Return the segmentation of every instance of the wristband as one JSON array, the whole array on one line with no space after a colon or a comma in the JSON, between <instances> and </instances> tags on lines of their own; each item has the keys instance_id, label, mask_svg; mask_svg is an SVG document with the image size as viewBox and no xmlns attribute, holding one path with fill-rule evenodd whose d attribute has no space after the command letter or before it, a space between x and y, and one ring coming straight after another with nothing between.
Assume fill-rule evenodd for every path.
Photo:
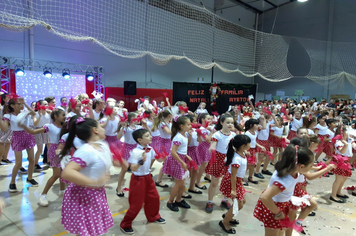
<instances>
[{"instance_id":1,"label":"wristband","mask_svg":"<svg viewBox=\"0 0 356 236\"><path fill-rule=\"evenodd\" d=\"M139 163L137 164L144 165L144 161L142 160L141 160L137 162Z\"/></svg>"}]
</instances>

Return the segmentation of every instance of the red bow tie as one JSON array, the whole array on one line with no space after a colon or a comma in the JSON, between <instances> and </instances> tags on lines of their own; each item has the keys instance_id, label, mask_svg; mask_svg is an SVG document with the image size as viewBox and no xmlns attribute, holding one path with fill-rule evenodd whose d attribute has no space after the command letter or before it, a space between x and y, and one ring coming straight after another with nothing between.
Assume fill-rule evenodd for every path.
<instances>
[{"instance_id":1,"label":"red bow tie","mask_svg":"<svg viewBox=\"0 0 356 236\"><path fill-rule=\"evenodd\" d=\"M151 148L147 147L142 149L145 150L146 153L150 152Z\"/></svg>"}]
</instances>

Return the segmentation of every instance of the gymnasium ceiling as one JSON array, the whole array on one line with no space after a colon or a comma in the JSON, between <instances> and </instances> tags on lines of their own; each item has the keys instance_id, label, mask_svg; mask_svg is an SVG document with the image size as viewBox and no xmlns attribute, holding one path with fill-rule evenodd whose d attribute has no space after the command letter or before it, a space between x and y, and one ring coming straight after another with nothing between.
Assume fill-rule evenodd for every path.
<instances>
[{"instance_id":1,"label":"gymnasium ceiling","mask_svg":"<svg viewBox=\"0 0 356 236\"><path fill-rule=\"evenodd\" d=\"M277 8L291 3L296 1L298 0L215 0L214 2L214 6L215 10L221 10L238 5L239 5L255 13L261 14L263 13Z\"/></svg>"}]
</instances>

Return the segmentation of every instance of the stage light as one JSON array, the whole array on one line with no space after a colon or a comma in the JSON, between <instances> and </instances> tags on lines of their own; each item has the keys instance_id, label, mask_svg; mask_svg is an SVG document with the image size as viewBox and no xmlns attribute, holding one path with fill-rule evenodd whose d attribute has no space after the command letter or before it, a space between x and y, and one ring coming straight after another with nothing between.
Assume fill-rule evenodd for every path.
<instances>
[{"instance_id":1,"label":"stage light","mask_svg":"<svg viewBox=\"0 0 356 236\"><path fill-rule=\"evenodd\" d=\"M86 71L86 79L89 81L95 80L94 79L93 73L88 71L87 73Z\"/></svg>"},{"instance_id":2,"label":"stage light","mask_svg":"<svg viewBox=\"0 0 356 236\"><path fill-rule=\"evenodd\" d=\"M16 76L24 76L25 75L24 68L23 66L16 66L16 68L15 72Z\"/></svg>"},{"instance_id":3,"label":"stage light","mask_svg":"<svg viewBox=\"0 0 356 236\"><path fill-rule=\"evenodd\" d=\"M62 73L63 78L67 80L71 78L69 69L64 69L63 68Z\"/></svg>"},{"instance_id":4,"label":"stage light","mask_svg":"<svg viewBox=\"0 0 356 236\"><path fill-rule=\"evenodd\" d=\"M52 69L50 68L45 67L44 70L43 75L47 78L51 78L52 76Z\"/></svg>"},{"instance_id":5,"label":"stage light","mask_svg":"<svg viewBox=\"0 0 356 236\"><path fill-rule=\"evenodd\" d=\"M307 2L309 0L298 0L298 2Z\"/></svg>"}]
</instances>

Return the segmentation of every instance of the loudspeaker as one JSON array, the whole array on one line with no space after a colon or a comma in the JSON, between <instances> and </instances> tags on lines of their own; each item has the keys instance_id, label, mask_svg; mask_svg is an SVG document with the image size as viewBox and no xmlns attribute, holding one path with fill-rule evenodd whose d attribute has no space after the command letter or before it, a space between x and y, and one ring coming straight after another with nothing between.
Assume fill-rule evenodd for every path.
<instances>
[{"instance_id":1,"label":"loudspeaker","mask_svg":"<svg viewBox=\"0 0 356 236\"><path fill-rule=\"evenodd\" d=\"M124 81L124 95L136 95L136 81Z\"/></svg>"}]
</instances>

